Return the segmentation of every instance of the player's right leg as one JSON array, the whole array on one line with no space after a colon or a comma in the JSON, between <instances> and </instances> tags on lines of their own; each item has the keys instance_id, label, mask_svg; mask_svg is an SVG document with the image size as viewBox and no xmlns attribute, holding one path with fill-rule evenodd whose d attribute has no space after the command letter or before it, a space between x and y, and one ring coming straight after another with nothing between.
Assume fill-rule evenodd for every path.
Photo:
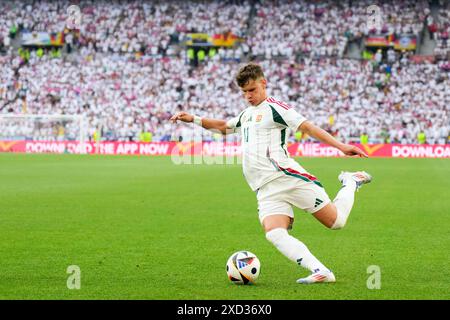
<instances>
[{"instance_id":1,"label":"player's right leg","mask_svg":"<svg viewBox=\"0 0 450 320\"><path fill-rule=\"evenodd\" d=\"M297 280L298 283L307 284L326 282L335 282L334 274L326 267L312 254L304 243L289 234L287 230L292 223L292 219L289 215L279 214L275 214L271 215L268 215L263 218L262 222L266 235L267 240L273 244L282 254L292 261L312 272L311 276Z\"/></svg>"},{"instance_id":2,"label":"player's right leg","mask_svg":"<svg viewBox=\"0 0 450 320\"><path fill-rule=\"evenodd\" d=\"M261 188L257 194L258 202L259 219L266 233L266 239L270 242L285 256L292 261L309 270L314 274L325 274L329 276L325 277L317 277L315 282L334 282L334 276L309 250L304 243L289 234L287 230L291 228L294 216L292 206L283 199L287 189L289 189L292 183L297 181L284 178L270 182Z\"/></svg>"}]
</instances>

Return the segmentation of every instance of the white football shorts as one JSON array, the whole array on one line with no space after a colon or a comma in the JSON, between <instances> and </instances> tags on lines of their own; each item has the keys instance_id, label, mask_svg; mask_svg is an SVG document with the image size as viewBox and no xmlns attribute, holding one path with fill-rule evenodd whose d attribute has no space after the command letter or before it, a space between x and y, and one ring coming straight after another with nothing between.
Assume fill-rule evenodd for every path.
<instances>
[{"instance_id":1,"label":"white football shorts","mask_svg":"<svg viewBox=\"0 0 450 320\"><path fill-rule=\"evenodd\" d=\"M309 213L314 213L321 209L329 203L330 199L324 189L319 182L307 181L298 177L285 175L277 178L267 183L257 190L257 195L259 219L262 224L264 218L270 215L281 214L294 218L293 207L294 206Z\"/></svg>"}]
</instances>

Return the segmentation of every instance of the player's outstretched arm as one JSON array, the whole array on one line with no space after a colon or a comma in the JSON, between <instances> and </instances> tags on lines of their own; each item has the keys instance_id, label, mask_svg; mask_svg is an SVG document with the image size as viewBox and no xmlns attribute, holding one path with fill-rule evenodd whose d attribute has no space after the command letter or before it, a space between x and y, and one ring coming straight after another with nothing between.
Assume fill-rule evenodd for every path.
<instances>
[{"instance_id":1,"label":"player's outstretched arm","mask_svg":"<svg viewBox=\"0 0 450 320\"><path fill-rule=\"evenodd\" d=\"M308 121L304 121L299 127L298 130L299 130L320 141L336 148L343 152L344 154L349 156L364 157L369 157L366 153L357 147L352 145L342 143L336 139L324 130Z\"/></svg>"},{"instance_id":2,"label":"player's outstretched arm","mask_svg":"<svg viewBox=\"0 0 450 320\"><path fill-rule=\"evenodd\" d=\"M206 129L221 132L222 134L233 133L227 127L225 120L212 119L206 118L201 118L190 114L185 112L179 112L171 117L170 120L171 122L175 123L179 120L185 122L193 122L202 127Z\"/></svg>"}]
</instances>

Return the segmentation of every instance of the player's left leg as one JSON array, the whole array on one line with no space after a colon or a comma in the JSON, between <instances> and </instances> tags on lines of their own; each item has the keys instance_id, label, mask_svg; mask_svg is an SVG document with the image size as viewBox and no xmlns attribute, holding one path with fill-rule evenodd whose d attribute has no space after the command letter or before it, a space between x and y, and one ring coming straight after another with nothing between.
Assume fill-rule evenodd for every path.
<instances>
[{"instance_id":1,"label":"player's left leg","mask_svg":"<svg viewBox=\"0 0 450 320\"><path fill-rule=\"evenodd\" d=\"M313 216L330 229L340 229L344 227L346 223L354 203L354 194L363 184L371 182L372 178L367 172L343 172L339 175L339 179L343 185L333 201L314 213Z\"/></svg>"},{"instance_id":2,"label":"player's left leg","mask_svg":"<svg viewBox=\"0 0 450 320\"><path fill-rule=\"evenodd\" d=\"M329 228L334 229L341 229L346 223L354 202L354 193L360 188L362 184L369 183L373 178L365 172L356 172L352 173L348 172L342 172L339 177L339 179L343 185L333 202L330 202L324 190L317 188L317 186L311 184L305 188L305 192L313 191L315 199L315 206L320 202L316 199L326 199L322 205L316 212L316 208L307 208L308 211L323 224ZM313 272L310 276L296 280L299 283L308 284L320 282L335 282L334 275L325 272ZM312 203L312 199L311 197L310 203Z\"/></svg>"},{"instance_id":3,"label":"player's left leg","mask_svg":"<svg viewBox=\"0 0 450 320\"><path fill-rule=\"evenodd\" d=\"M330 199L319 181L313 176L305 172L297 181L296 187L292 188L288 195L287 201L293 205L312 214L322 223L329 228L338 229L344 226L353 205L354 199L354 194L358 187L364 183L368 183L371 179L370 175L363 173L342 173L339 178L343 184L343 186L332 203ZM334 274L329 269L323 270L313 270L311 275L305 278L298 279L297 282L306 284L322 282L335 282Z\"/></svg>"}]
</instances>

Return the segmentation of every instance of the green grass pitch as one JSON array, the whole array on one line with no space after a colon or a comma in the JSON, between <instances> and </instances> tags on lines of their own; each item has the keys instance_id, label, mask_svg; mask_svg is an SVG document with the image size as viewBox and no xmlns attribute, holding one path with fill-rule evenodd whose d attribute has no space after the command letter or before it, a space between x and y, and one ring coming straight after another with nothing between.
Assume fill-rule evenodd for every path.
<instances>
[{"instance_id":1,"label":"green grass pitch","mask_svg":"<svg viewBox=\"0 0 450 320\"><path fill-rule=\"evenodd\" d=\"M450 161L443 159L363 159L309 158L297 159L305 168L320 179L332 199L340 187L337 177L341 170L367 170L375 177L372 183L363 187L356 195L356 202L346 227L338 231L328 230L311 216L297 209L292 234L302 240L317 257L334 271L337 280L336 284L298 285L294 280L309 273L285 258L266 239L257 219L256 199L243 178L240 165L174 165L168 157L52 155L0 154L0 299L359 299L450 299L449 249L450 245ZM226 278L225 265L228 257L237 250L250 250L259 257L262 267L258 284L250 286L236 286ZM81 290L67 289L67 267L75 264L81 269ZM381 271L381 289L367 289L368 269L371 265L379 266Z\"/></svg>"}]
</instances>

